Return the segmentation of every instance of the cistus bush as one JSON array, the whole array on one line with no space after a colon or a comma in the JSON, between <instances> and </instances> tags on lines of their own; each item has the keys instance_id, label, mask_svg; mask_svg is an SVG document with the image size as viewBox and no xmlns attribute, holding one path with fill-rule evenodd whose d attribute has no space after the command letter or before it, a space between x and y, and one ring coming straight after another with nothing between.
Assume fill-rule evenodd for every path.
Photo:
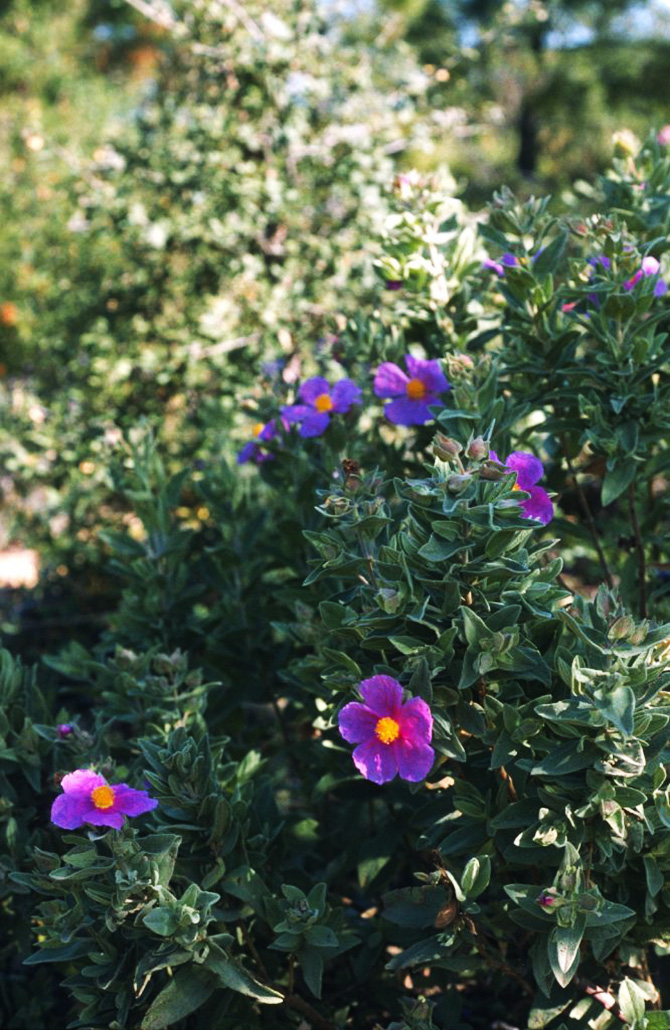
<instances>
[{"instance_id":1,"label":"cistus bush","mask_svg":"<svg viewBox=\"0 0 670 1030\"><path fill-rule=\"evenodd\" d=\"M220 364L220 403L208 368L183 368L206 442L195 463L187 442L167 443L153 416L109 443L101 474L131 525L124 533L111 511L95 541L106 549L119 597L97 641L84 645L73 629L32 668L5 650L0 661L4 1006L7 1026L141 1030L260 1027L369 1030L656 1029L670 1026L666 955L670 946L669 627L664 591L668 385L665 268L670 161L660 141L622 155L589 199L589 210L554 216L546 199L520 202L504 190L475 218L449 196L443 179L411 173L393 177L365 260L377 262L369 312L354 289L338 299L339 324L305 322L299 342L247 371L235 350ZM155 244L122 220L118 232L130 249L117 257L127 276L166 273L165 292L127 294L118 345L131 347L128 320L168 380L179 373L164 357L184 346L213 290L195 278L211 254L201 237L193 238L193 266L169 263L192 251L178 231L174 251L162 237L162 261L139 262L138 253ZM176 62L228 81L221 45L198 36L206 16L243 32L251 75L265 45L269 69L286 60L288 14L226 4L175 12ZM137 151L149 228L160 221L147 184L172 174L165 219L185 214L175 200L194 151L159 147L161 126L200 132L206 109L184 103L154 124L156 150ZM90 219L114 218L138 186L128 157L105 187L111 206ZM248 237L235 237L230 260L258 256ZM86 374L77 387L91 410L107 396L102 363L99 398L89 398ZM258 286L291 315L294 293ZM235 275L230 317L254 320L236 296ZM272 168L272 147L258 154L257 171ZM202 144L214 182L217 149ZM120 361L109 322L109 355Z\"/></svg>"}]
</instances>

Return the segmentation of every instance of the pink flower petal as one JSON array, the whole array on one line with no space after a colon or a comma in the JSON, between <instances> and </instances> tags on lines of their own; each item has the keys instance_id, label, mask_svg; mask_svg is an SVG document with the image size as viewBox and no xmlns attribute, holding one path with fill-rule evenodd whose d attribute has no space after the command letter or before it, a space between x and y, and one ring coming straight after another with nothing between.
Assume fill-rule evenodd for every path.
<instances>
[{"instance_id":1,"label":"pink flower petal","mask_svg":"<svg viewBox=\"0 0 670 1030\"><path fill-rule=\"evenodd\" d=\"M422 425L431 420L433 417L425 400L412 400L406 397L402 397L387 404L384 410L385 417L394 424L407 426Z\"/></svg>"},{"instance_id":2,"label":"pink flower petal","mask_svg":"<svg viewBox=\"0 0 670 1030\"><path fill-rule=\"evenodd\" d=\"M554 513L554 506L547 492L542 487L534 486L529 488L530 498L522 502L525 517L536 519L546 525L552 520Z\"/></svg>"},{"instance_id":3,"label":"pink flower petal","mask_svg":"<svg viewBox=\"0 0 670 1030\"><path fill-rule=\"evenodd\" d=\"M325 378L317 376L306 380L302 385L299 392L301 399L310 405L314 405L316 399L324 393L330 395L331 390L329 382Z\"/></svg>"},{"instance_id":4,"label":"pink flower petal","mask_svg":"<svg viewBox=\"0 0 670 1030\"><path fill-rule=\"evenodd\" d=\"M390 716L396 719L402 702L402 687L398 681L388 675L377 675L361 682L359 689L365 703L378 717Z\"/></svg>"},{"instance_id":5,"label":"pink flower petal","mask_svg":"<svg viewBox=\"0 0 670 1030\"><path fill-rule=\"evenodd\" d=\"M434 396L450 390L450 386L441 369L439 361L433 359L429 360L417 358L407 353L405 360L410 377L420 379L425 385L429 393Z\"/></svg>"},{"instance_id":6,"label":"pink flower petal","mask_svg":"<svg viewBox=\"0 0 670 1030\"><path fill-rule=\"evenodd\" d=\"M362 393L361 389L350 379L345 378L334 384L332 392L333 410L339 413L347 413L352 405L360 402Z\"/></svg>"},{"instance_id":7,"label":"pink flower petal","mask_svg":"<svg viewBox=\"0 0 670 1030\"><path fill-rule=\"evenodd\" d=\"M62 829L76 829L84 824L84 816L89 806L89 799L86 793L79 794L71 792L61 794L54 800L51 810L51 821Z\"/></svg>"},{"instance_id":8,"label":"pink flower petal","mask_svg":"<svg viewBox=\"0 0 670 1030\"><path fill-rule=\"evenodd\" d=\"M403 738L390 745L394 752L400 777L410 782L418 782L426 778L433 765L435 753L432 747L421 740L410 740Z\"/></svg>"},{"instance_id":9,"label":"pink flower petal","mask_svg":"<svg viewBox=\"0 0 670 1030\"><path fill-rule=\"evenodd\" d=\"M517 473L517 483L520 488L524 490L528 490L538 482L542 477L544 473L544 468L542 462L535 455L525 452L512 452L504 463L507 468L511 469Z\"/></svg>"},{"instance_id":10,"label":"pink flower petal","mask_svg":"<svg viewBox=\"0 0 670 1030\"><path fill-rule=\"evenodd\" d=\"M432 737L433 723L433 718L428 704L420 698L412 698L401 707L398 720L400 724L402 739L430 741Z\"/></svg>"},{"instance_id":11,"label":"pink flower petal","mask_svg":"<svg viewBox=\"0 0 670 1030\"><path fill-rule=\"evenodd\" d=\"M339 732L346 741L352 743L360 743L374 736L379 716L366 706L358 702L350 702L340 711L338 719Z\"/></svg>"},{"instance_id":12,"label":"pink flower petal","mask_svg":"<svg viewBox=\"0 0 670 1030\"><path fill-rule=\"evenodd\" d=\"M157 800L150 797L146 790L139 790L132 788L126 784L119 784L114 786L114 791L115 795L113 811L130 816L135 816L143 814L156 808L158 804Z\"/></svg>"},{"instance_id":13,"label":"pink flower petal","mask_svg":"<svg viewBox=\"0 0 670 1030\"><path fill-rule=\"evenodd\" d=\"M382 744L376 737L359 745L353 752L353 761L359 772L366 778L377 784L383 784L393 779L397 773L397 767L396 758L392 746Z\"/></svg>"},{"instance_id":14,"label":"pink flower petal","mask_svg":"<svg viewBox=\"0 0 670 1030\"><path fill-rule=\"evenodd\" d=\"M407 375L395 364L388 362L380 365L375 374L374 383L373 387L375 395L381 398L389 398L399 396L405 396L406 386L408 379Z\"/></svg>"},{"instance_id":15,"label":"pink flower petal","mask_svg":"<svg viewBox=\"0 0 670 1030\"><path fill-rule=\"evenodd\" d=\"M107 785L107 780L101 775L90 769L80 769L67 774L63 778L61 782L61 787L66 793L75 792L81 792L89 796L91 791L97 787Z\"/></svg>"}]
</instances>

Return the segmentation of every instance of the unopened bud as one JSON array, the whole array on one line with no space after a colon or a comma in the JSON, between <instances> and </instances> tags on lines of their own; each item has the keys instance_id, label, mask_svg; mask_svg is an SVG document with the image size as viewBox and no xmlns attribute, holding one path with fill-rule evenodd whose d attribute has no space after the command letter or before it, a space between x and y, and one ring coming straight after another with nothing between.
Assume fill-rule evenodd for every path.
<instances>
[{"instance_id":1,"label":"unopened bud","mask_svg":"<svg viewBox=\"0 0 670 1030\"><path fill-rule=\"evenodd\" d=\"M433 449L435 454L443 460L448 461L453 457L457 457L461 453L463 449L461 444L439 432L435 436L433 443Z\"/></svg>"},{"instance_id":2,"label":"unopened bud","mask_svg":"<svg viewBox=\"0 0 670 1030\"><path fill-rule=\"evenodd\" d=\"M608 638L612 640L619 640L628 638L635 629L635 625L634 621L630 615L618 617L609 628L608 633Z\"/></svg>"},{"instance_id":3,"label":"unopened bud","mask_svg":"<svg viewBox=\"0 0 670 1030\"><path fill-rule=\"evenodd\" d=\"M634 645L637 645L643 642L648 634L649 626L648 622L645 620L636 627L629 637L629 642Z\"/></svg>"},{"instance_id":4,"label":"unopened bud","mask_svg":"<svg viewBox=\"0 0 670 1030\"><path fill-rule=\"evenodd\" d=\"M489 446L482 436L478 436L471 441L468 446L466 452L467 457L479 461L488 458L489 452Z\"/></svg>"}]
</instances>

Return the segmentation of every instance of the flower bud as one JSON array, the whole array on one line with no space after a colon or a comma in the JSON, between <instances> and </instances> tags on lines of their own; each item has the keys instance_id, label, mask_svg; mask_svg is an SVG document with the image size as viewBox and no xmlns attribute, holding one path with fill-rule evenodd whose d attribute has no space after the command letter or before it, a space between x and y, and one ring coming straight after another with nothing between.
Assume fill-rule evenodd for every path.
<instances>
[{"instance_id":1,"label":"flower bud","mask_svg":"<svg viewBox=\"0 0 670 1030\"><path fill-rule=\"evenodd\" d=\"M445 461L450 461L452 457L457 457L463 450L462 446L456 441L439 432L435 436L433 443L433 448L435 455Z\"/></svg>"},{"instance_id":2,"label":"flower bud","mask_svg":"<svg viewBox=\"0 0 670 1030\"><path fill-rule=\"evenodd\" d=\"M630 615L618 617L609 628L607 637L611 640L621 640L629 637L631 633L635 630L635 625L634 621Z\"/></svg>"},{"instance_id":3,"label":"flower bud","mask_svg":"<svg viewBox=\"0 0 670 1030\"><path fill-rule=\"evenodd\" d=\"M489 446L482 436L478 436L471 441L468 446L466 452L467 457L479 461L488 458L489 452Z\"/></svg>"}]
</instances>

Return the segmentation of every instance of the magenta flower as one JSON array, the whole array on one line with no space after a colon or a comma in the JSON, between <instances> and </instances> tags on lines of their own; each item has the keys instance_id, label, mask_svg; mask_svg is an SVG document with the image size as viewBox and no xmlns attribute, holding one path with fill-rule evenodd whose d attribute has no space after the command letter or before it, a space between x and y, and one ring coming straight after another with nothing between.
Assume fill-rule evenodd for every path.
<instances>
[{"instance_id":1,"label":"magenta flower","mask_svg":"<svg viewBox=\"0 0 670 1030\"><path fill-rule=\"evenodd\" d=\"M63 723L57 725L56 729L58 738L62 740L69 738L73 734L75 729L73 725L68 723Z\"/></svg>"},{"instance_id":2,"label":"magenta flower","mask_svg":"<svg viewBox=\"0 0 670 1030\"><path fill-rule=\"evenodd\" d=\"M396 364L388 362L381 364L375 373L374 392L379 398L397 398L385 407L384 412L387 418L393 423L406 426L423 424L432 418L429 405L442 405L438 395L449 390L450 385L442 372L438 360L422 360L407 353L405 361L409 376L404 373Z\"/></svg>"},{"instance_id":3,"label":"magenta flower","mask_svg":"<svg viewBox=\"0 0 670 1030\"><path fill-rule=\"evenodd\" d=\"M501 277L505 274L505 268L515 267L518 265L518 261L515 255L509 252L504 253L500 261L500 262L490 259L485 259L482 264L483 268L495 271L498 276Z\"/></svg>"},{"instance_id":4,"label":"magenta flower","mask_svg":"<svg viewBox=\"0 0 670 1030\"><path fill-rule=\"evenodd\" d=\"M666 145L670 144L670 125L664 125L659 131L656 136L657 142L661 145Z\"/></svg>"},{"instance_id":5,"label":"magenta flower","mask_svg":"<svg viewBox=\"0 0 670 1030\"><path fill-rule=\"evenodd\" d=\"M648 256L643 259L640 267L629 280L625 282L623 288L627 291L632 290L637 283L644 277L658 277L660 271L660 264L658 260L652 256ZM657 297L663 296L668 290L668 286L665 280L657 278L654 288L654 295Z\"/></svg>"},{"instance_id":6,"label":"magenta flower","mask_svg":"<svg viewBox=\"0 0 670 1030\"><path fill-rule=\"evenodd\" d=\"M544 489L536 485L544 473L543 463L535 456L526 452L513 452L505 461L501 461L493 450L489 457L517 474L514 490L521 490L530 494L529 498L521 502L525 517L535 519L546 525L552 520L554 512L553 503Z\"/></svg>"},{"instance_id":7,"label":"magenta flower","mask_svg":"<svg viewBox=\"0 0 670 1030\"><path fill-rule=\"evenodd\" d=\"M361 402L361 390L353 381L347 378L340 380L331 387L327 380L321 377L314 377L304 381L298 394L304 403L286 406L282 410L282 416L290 423L299 423L299 434L305 438L319 436L326 430L330 422L330 413L346 414L353 404Z\"/></svg>"},{"instance_id":8,"label":"magenta flower","mask_svg":"<svg viewBox=\"0 0 670 1030\"><path fill-rule=\"evenodd\" d=\"M146 791L134 789L125 784L110 785L103 776L90 769L80 769L64 776L61 783L64 792L54 800L51 811L51 822L64 829L76 829L87 823L98 826L106 826L121 829L127 816L140 815L157 807L158 802L148 796Z\"/></svg>"},{"instance_id":9,"label":"magenta flower","mask_svg":"<svg viewBox=\"0 0 670 1030\"><path fill-rule=\"evenodd\" d=\"M398 773L402 779L417 783L426 777L434 762L434 751L429 742L432 736L433 719L428 705L419 698L413 698L402 704L402 688L399 682L390 676L378 675L361 682L359 689L364 703L350 702L339 712L339 732L346 741L358 744L353 753L354 765L363 776L375 783L382 784L393 780Z\"/></svg>"},{"instance_id":10,"label":"magenta flower","mask_svg":"<svg viewBox=\"0 0 670 1030\"><path fill-rule=\"evenodd\" d=\"M242 464L250 461L254 461L258 464L274 459L274 455L264 450L261 445L261 442L266 442L275 438L278 432L277 424L277 420L273 419L266 423L257 423L253 428L254 439L248 442L239 452L237 456L237 463ZM288 424L284 421L284 428L288 429Z\"/></svg>"}]
</instances>

